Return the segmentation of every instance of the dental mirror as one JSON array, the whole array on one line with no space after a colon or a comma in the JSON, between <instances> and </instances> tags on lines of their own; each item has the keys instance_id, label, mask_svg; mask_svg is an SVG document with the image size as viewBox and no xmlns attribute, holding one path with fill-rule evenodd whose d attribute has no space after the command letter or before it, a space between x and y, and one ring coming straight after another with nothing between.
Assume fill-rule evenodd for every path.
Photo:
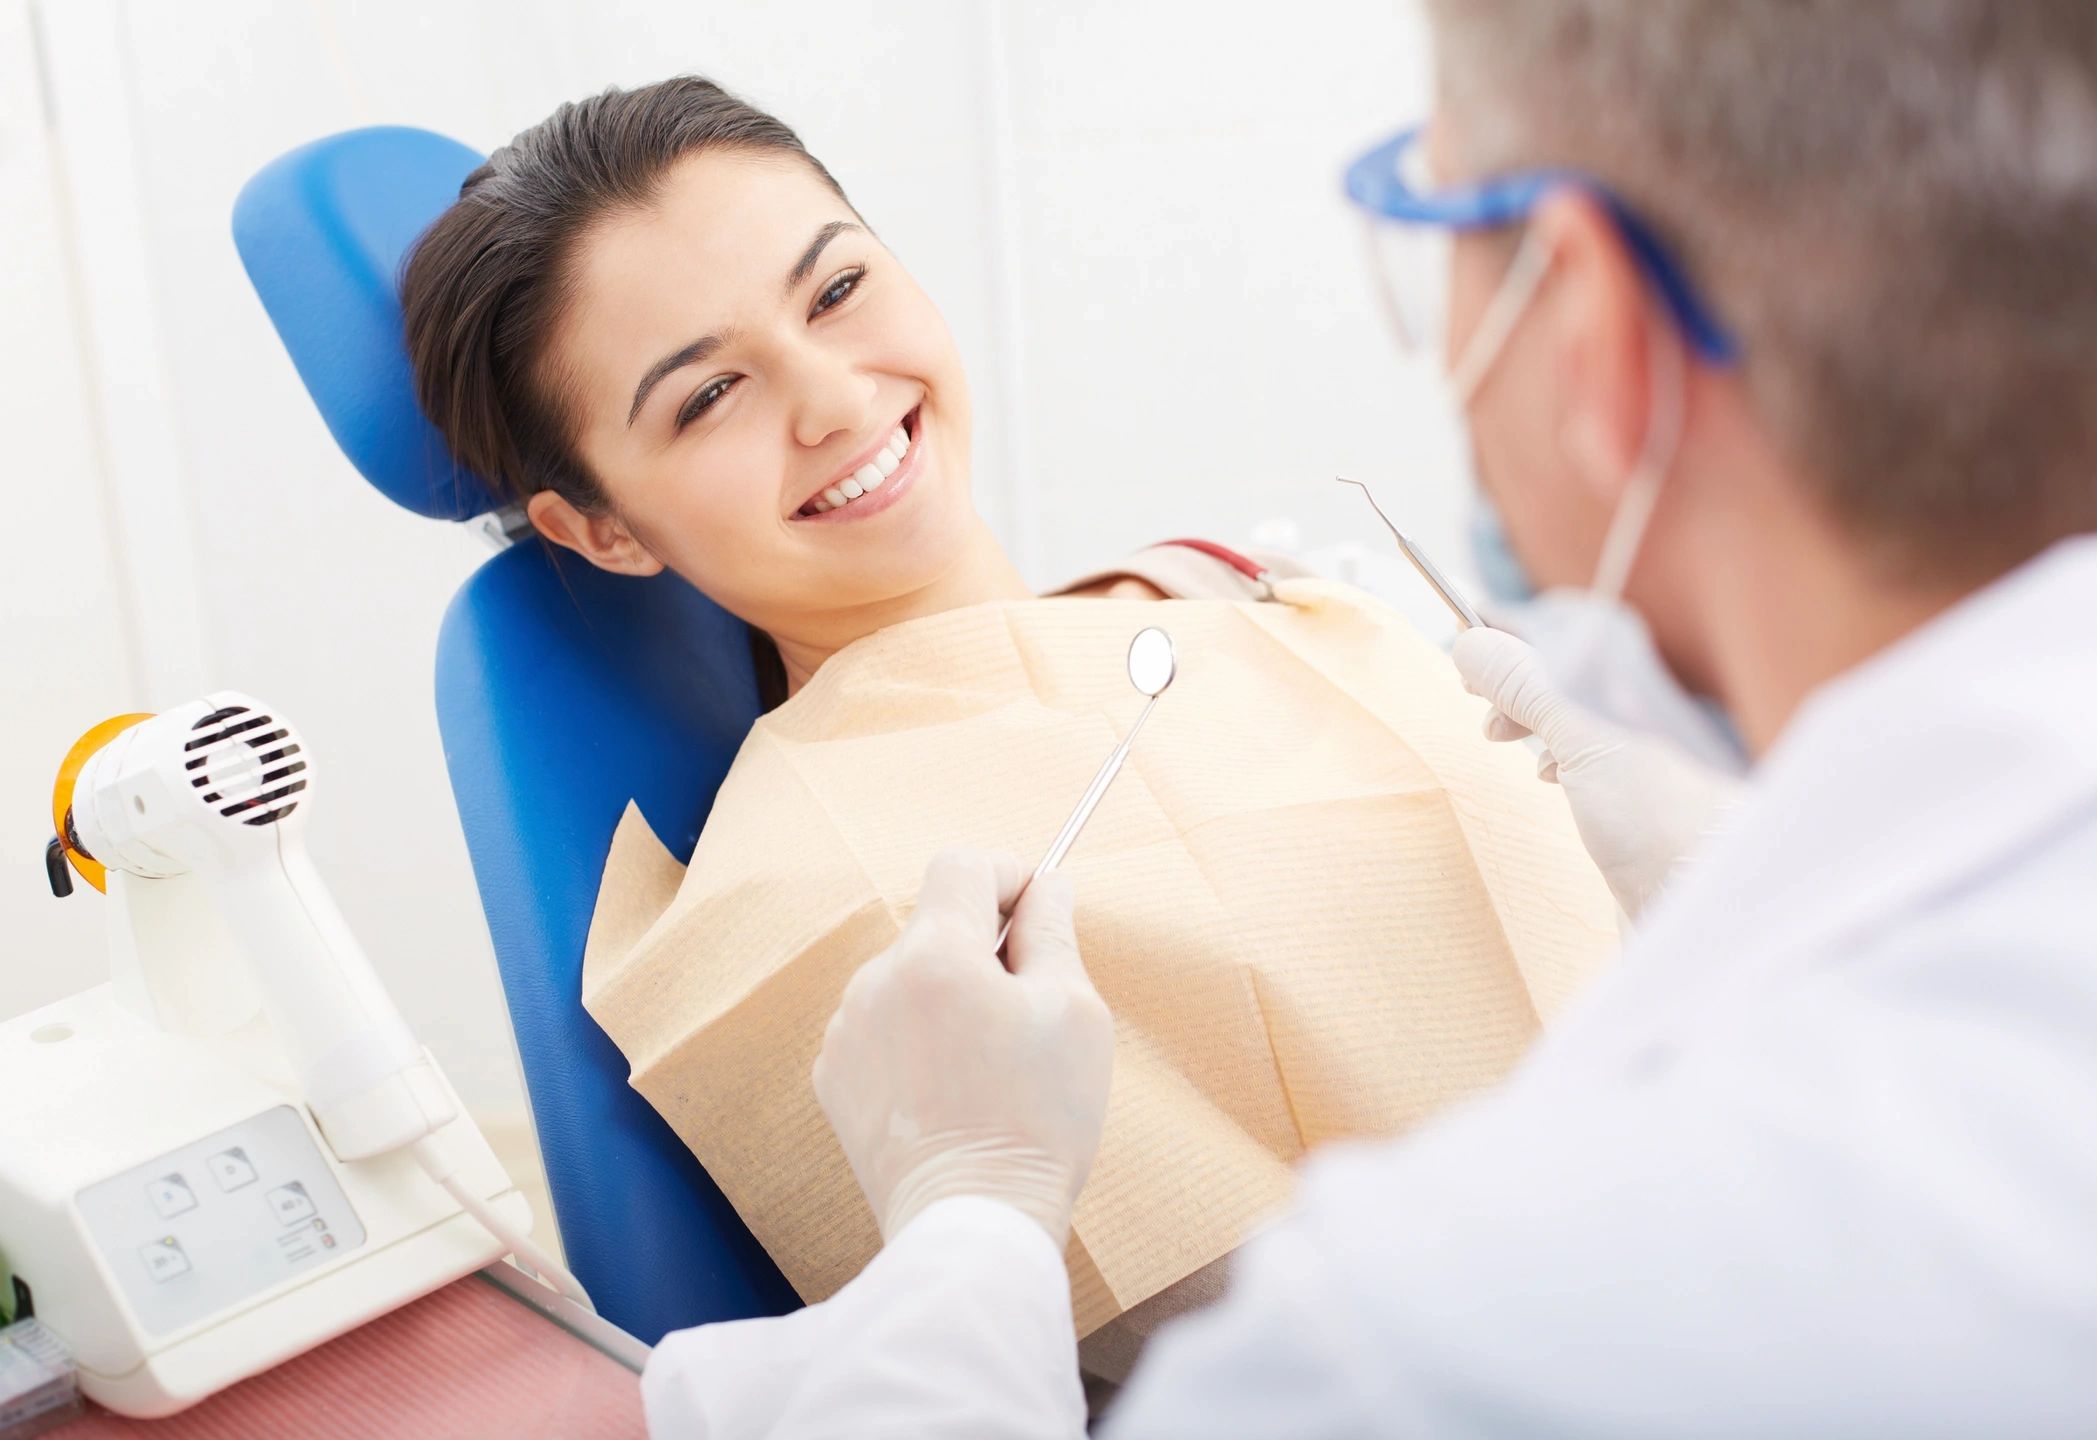
<instances>
[{"instance_id":1,"label":"dental mirror","mask_svg":"<svg viewBox=\"0 0 2097 1440\"><path fill-rule=\"evenodd\" d=\"M1139 692L1154 699L1172 683L1176 673L1176 661L1171 639L1165 631L1155 626L1140 631L1132 640L1128 653L1128 673L1132 684Z\"/></svg>"},{"instance_id":2,"label":"dental mirror","mask_svg":"<svg viewBox=\"0 0 2097 1440\"><path fill-rule=\"evenodd\" d=\"M1127 669L1132 686L1149 699L1134 724L1102 765L1035 871L1014 897L1012 907L1015 911L1027 887L1039 876L1058 867L1124 763L1135 738L1162 694L1176 677L1176 655L1168 632L1153 626L1137 632L1128 650ZM997 937L995 951L1002 955L1011 926L1009 913Z\"/></svg>"}]
</instances>

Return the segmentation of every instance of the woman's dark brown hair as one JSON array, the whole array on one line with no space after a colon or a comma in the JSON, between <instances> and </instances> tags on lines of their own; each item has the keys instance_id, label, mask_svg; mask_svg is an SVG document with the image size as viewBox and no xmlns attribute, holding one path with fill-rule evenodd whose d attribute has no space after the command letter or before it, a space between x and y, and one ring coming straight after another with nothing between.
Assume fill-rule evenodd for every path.
<instances>
[{"instance_id":1,"label":"woman's dark brown hair","mask_svg":"<svg viewBox=\"0 0 2097 1440\"><path fill-rule=\"evenodd\" d=\"M789 127L706 79L686 75L629 91L615 88L559 109L497 151L465 180L458 199L419 240L405 263L400 289L407 343L419 402L457 461L483 478L506 503L549 488L587 512L603 508L604 492L575 455L572 422L544 351L572 295L572 263L579 240L607 216L650 206L668 169L687 155L716 150L789 155L808 165L842 199L844 191Z\"/></svg>"}]
</instances>

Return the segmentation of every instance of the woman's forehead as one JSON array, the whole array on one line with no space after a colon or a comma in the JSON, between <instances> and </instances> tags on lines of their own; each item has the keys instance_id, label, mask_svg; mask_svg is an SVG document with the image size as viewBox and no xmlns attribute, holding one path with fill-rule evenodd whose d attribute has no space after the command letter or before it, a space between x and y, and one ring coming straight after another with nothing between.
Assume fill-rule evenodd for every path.
<instances>
[{"instance_id":1,"label":"woman's forehead","mask_svg":"<svg viewBox=\"0 0 2097 1440\"><path fill-rule=\"evenodd\" d=\"M716 288L730 288L740 281L764 281L773 293L814 230L831 219L854 219L848 206L804 163L793 157L714 152L688 157L667 173L649 204L608 215L584 242L577 276L588 288L616 289L661 278L707 276Z\"/></svg>"}]
</instances>

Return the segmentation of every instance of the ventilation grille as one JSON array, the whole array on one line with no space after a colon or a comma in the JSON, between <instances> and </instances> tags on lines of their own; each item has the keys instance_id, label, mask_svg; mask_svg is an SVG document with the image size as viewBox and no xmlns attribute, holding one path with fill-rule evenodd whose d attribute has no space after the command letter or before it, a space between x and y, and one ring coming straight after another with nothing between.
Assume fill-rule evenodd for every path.
<instances>
[{"instance_id":1,"label":"ventilation grille","mask_svg":"<svg viewBox=\"0 0 2097 1440\"><path fill-rule=\"evenodd\" d=\"M297 797L309 785L301 746L292 731L270 714L234 704L207 714L193 724L193 737L185 743L185 767L202 800L230 820L254 827L277 823L297 809Z\"/></svg>"}]
</instances>

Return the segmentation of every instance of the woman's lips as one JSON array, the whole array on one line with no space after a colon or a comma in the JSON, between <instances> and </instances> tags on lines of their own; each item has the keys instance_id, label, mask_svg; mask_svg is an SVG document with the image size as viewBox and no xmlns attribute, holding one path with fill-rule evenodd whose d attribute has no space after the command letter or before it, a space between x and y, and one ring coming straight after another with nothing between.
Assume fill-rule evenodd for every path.
<instances>
[{"instance_id":1,"label":"woman's lips","mask_svg":"<svg viewBox=\"0 0 2097 1440\"><path fill-rule=\"evenodd\" d=\"M825 524L846 523L875 516L895 506L911 488L923 466L927 439L921 407L904 418L903 425L910 437L909 447L897 467L883 482L879 488L847 503L820 513L798 512L789 518L796 524Z\"/></svg>"}]
</instances>

